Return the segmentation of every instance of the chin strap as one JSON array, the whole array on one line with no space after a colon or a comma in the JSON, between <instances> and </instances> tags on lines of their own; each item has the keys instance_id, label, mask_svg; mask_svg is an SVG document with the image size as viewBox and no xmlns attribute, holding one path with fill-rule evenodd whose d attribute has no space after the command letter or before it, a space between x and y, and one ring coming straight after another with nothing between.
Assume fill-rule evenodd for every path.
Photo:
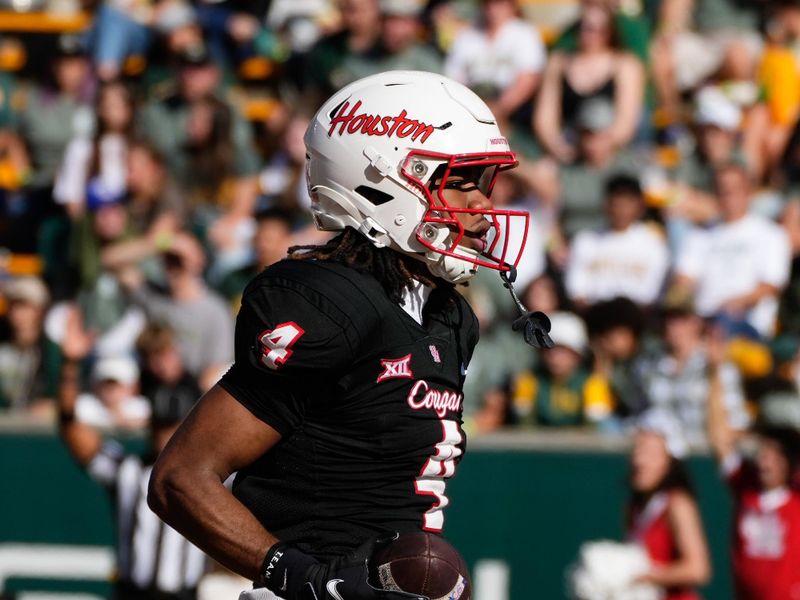
<instances>
[{"instance_id":1,"label":"chin strap","mask_svg":"<svg viewBox=\"0 0 800 600\"><path fill-rule=\"evenodd\" d=\"M551 327L550 319L543 312L529 312L521 302L512 284L515 280L517 275L516 268L508 264L508 271L499 271L504 287L509 290L520 316L512 322L512 330L517 331L522 331L526 343L537 348L547 349L553 347L554 343L549 334Z\"/></svg>"}]
</instances>

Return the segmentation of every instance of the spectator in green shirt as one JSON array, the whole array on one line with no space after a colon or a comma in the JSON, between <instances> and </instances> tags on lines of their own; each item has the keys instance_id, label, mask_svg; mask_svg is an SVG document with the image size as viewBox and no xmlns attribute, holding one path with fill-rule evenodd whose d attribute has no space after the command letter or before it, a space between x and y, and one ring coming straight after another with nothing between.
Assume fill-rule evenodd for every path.
<instances>
[{"instance_id":1,"label":"spectator in green shirt","mask_svg":"<svg viewBox=\"0 0 800 600\"><path fill-rule=\"evenodd\" d=\"M289 212L279 208L272 208L259 212L256 216L256 230L253 239L253 261L244 267L233 272L224 278L219 287L219 292L225 297L235 302L238 308L238 302L247 283L268 266L286 257L290 246L293 227L292 217Z\"/></svg>"},{"instance_id":2,"label":"spectator in green shirt","mask_svg":"<svg viewBox=\"0 0 800 600\"><path fill-rule=\"evenodd\" d=\"M341 67L342 74L348 73L342 80L354 80L377 73L392 70L417 70L437 73L442 71L443 66L441 57L433 47L420 41L421 24L419 20L421 8L408 0L380 0L381 20L381 33L379 41L373 50L363 55L353 55L345 58Z\"/></svg>"},{"instance_id":3,"label":"spectator in green shirt","mask_svg":"<svg viewBox=\"0 0 800 600\"><path fill-rule=\"evenodd\" d=\"M64 269L63 258L66 254L66 233L68 225L62 211L54 210L52 198L52 186L67 147L73 137L89 134L94 124L94 116L91 100L93 85L85 50L80 39L73 35L62 35L58 39L55 55L45 81L32 85L25 95L24 108L19 117L19 132L28 147L31 161L31 171L26 183L24 207L16 217L14 236L18 240L17 251L28 253L42 253L45 263L45 279L56 283Z\"/></svg>"},{"instance_id":4,"label":"spectator in green shirt","mask_svg":"<svg viewBox=\"0 0 800 600\"><path fill-rule=\"evenodd\" d=\"M13 101L15 92L17 88L17 83L11 74L0 70L0 130L11 127L15 124L17 117Z\"/></svg>"},{"instance_id":5,"label":"spectator in green shirt","mask_svg":"<svg viewBox=\"0 0 800 600\"><path fill-rule=\"evenodd\" d=\"M30 183L34 188L50 188L67 146L71 139L77 135L89 133L93 125L93 114L91 102L91 87L89 79L89 64L83 47L78 37L65 35L60 37L56 57L52 64L52 81L44 84L33 86L26 95L25 108L20 117L20 131L29 145L33 164L33 172Z\"/></svg>"},{"instance_id":6,"label":"spectator in green shirt","mask_svg":"<svg viewBox=\"0 0 800 600\"><path fill-rule=\"evenodd\" d=\"M220 80L220 69L212 62L205 45L185 48L179 57L178 88L175 93L151 102L142 109L138 123L141 134L152 144L166 160L169 171L184 191L193 193L194 203L189 219L196 229L204 232L218 259L228 265L222 269L236 268L244 263L252 229L251 219L257 193L258 158L253 143L250 126L235 107L219 97L217 90Z\"/></svg>"},{"instance_id":7,"label":"spectator in green shirt","mask_svg":"<svg viewBox=\"0 0 800 600\"><path fill-rule=\"evenodd\" d=\"M380 34L380 12L377 0L338 0L342 26L341 30L320 39L311 49L308 54L304 71L304 83L307 92L320 102L336 90L354 80L342 67L348 58L366 55L374 50Z\"/></svg>"},{"instance_id":8,"label":"spectator in green shirt","mask_svg":"<svg viewBox=\"0 0 800 600\"><path fill-rule=\"evenodd\" d=\"M542 352L540 365L534 371L522 371L514 376L510 387L511 410L517 423L521 425L558 426L577 426L591 420L591 411L587 412L586 397L586 386L590 373L583 363L583 357L587 347L587 336L583 322L576 315L564 312L551 315L553 339L555 346L551 349Z\"/></svg>"}]
</instances>

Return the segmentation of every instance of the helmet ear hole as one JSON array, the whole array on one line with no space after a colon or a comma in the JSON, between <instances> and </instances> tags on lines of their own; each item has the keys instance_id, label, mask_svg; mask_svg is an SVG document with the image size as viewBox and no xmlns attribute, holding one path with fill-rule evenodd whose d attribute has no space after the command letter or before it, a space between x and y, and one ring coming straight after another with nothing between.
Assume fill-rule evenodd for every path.
<instances>
[{"instance_id":1,"label":"helmet ear hole","mask_svg":"<svg viewBox=\"0 0 800 600\"><path fill-rule=\"evenodd\" d=\"M365 198L375 206L379 206L388 202L394 199L394 197L378 189L363 185L360 185L355 188L355 192L356 192Z\"/></svg>"}]
</instances>

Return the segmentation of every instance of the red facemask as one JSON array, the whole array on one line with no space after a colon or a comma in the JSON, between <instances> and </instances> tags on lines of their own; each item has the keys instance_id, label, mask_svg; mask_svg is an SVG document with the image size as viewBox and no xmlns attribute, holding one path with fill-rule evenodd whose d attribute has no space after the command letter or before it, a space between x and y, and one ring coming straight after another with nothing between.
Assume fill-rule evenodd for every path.
<instances>
[{"instance_id":1,"label":"red facemask","mask_svg":"<svg viewBox=\"0 0 800 600\"><path fill-rule=\"evenodd\" d=\"M455 207L448 204L443 191L448 189L448 181L456 171L462 173L468 168L480 175L466 181L475 180L474 184L486 198L490 198L497 177L500 172L516 167L518 162L513 152L450 155L413 149L406 158L401 167L401 173L421 192L428 202L428 209L417 231L416 238L424 246L432 251L503 272L509 271L519 263L527 240L529 217L528 211L479 208ZM468 233L458 218L458 214L482 215L490 225L485 235L485 247L478 257L464 250L460 244ZM418 175L414 174L414 163L419 164L419 159L447 160L430 179L436 182L435 190L422 182ZM425 233L431 230L425 224L446 225L453 233L446 247L434 246Z\"/></svg>"}]
</instances>

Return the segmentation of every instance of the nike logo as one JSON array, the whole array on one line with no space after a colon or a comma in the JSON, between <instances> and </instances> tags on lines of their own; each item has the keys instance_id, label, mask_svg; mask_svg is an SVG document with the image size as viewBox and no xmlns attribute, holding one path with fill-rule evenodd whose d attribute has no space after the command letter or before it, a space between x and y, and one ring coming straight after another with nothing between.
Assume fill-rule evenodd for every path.
<instances>
[{"instance_id":1,"label":"nike logo","mask_svg":"<svg viewBox=\"0 0 800 600\"><path fill-rule=\"evenodd\" d=\"M342 579L332 579L327 582L326 588L331 597L332 597L336 600L344 600L337 590L338 583L344 582Z\"/></svg>"},{"instance_id":2,"label":"nike logo","mask_svg":"<svg viewBox=\"0 0 800 600\"><path fill-rule=\"evenodd\" d=\"M283 582L280 588L280 591L285 591L287 590L287 586L288 570L284 570L284 575Z\"/></svg>"}]
</instances>

